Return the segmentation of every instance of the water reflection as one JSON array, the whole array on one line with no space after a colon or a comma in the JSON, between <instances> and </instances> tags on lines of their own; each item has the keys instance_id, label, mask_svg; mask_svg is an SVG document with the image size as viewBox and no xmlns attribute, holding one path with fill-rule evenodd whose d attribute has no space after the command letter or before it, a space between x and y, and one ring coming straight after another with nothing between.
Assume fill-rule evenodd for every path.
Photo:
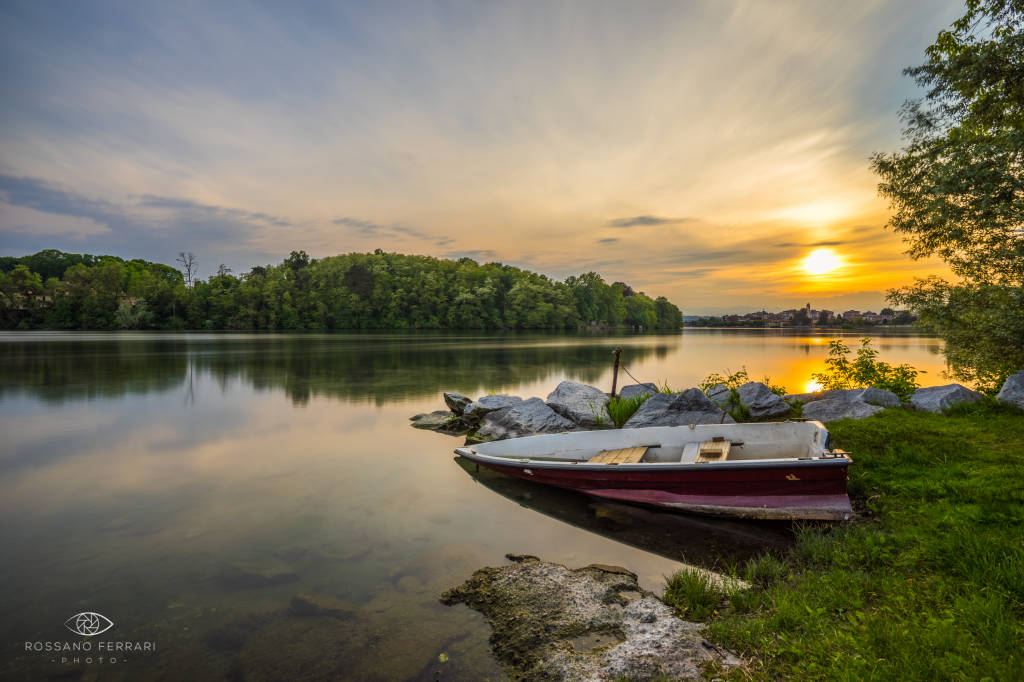
<instances>
[{"instance_id":1,"label":"water reflection","mask_svg":"<svg viewBox=\"0 0 1024 682\"><path fill-rule=\"evenodd\" d=\"M455 458L455 463L475 481L490 490L526 508L575 527L669 559L714 570L742 563L765 552L780 553L791 547L793 539L792 526L787 522L747 522L668 512L640 506L595 499L581 493L559 489L504 475L462 458Z\"/></svg>"},{"instance_id":2,"label":"water reflection","mask_svg":"<svg viewBox=\"0 0 1024 682\"><path fill-rule=\"evenodd\" d=\"M828 344L774 333L688 333L667 336L417 335L45 334L0 334L0 542L6 560L0 564L1 639L9 643L65 638L64 620L80 611L96 611L115 621L115 637L157 641L159 654L110 669L61 665L7 646L0 662L0 678L11 679L212 679L433 679L438 654L449 653L443 679L478 679L499 677L487 650L487 628L474 613L437 604L439 592L463 581L479 566L501 564L506 553L526 553L571 566L606 562L635 571L646 588L657 590L682 559L710 567L720 559L739 560L788 541L783 529L707 520L606 503L510 480L472 478L451 460L457 440L408 427L408 415L440 408L442 390L544 396L565 377L611 387L611 348L621 345L626 366L638 379L691 387L709 372L741 367L795 387L819 368ZM934 338L892 337L882 343L884 361L940 367ZM308 592L343 615L295 613L292 602Z\"/></svg>"},{"instance_id":3,"label":"water reflection","mask_svg":"<svg viewBox=\"0 0 1024 682\"><path fill-rule=\"evenodd\" d=\"M652 355L664 359L674 347L662 337L638 337L613 340L599 337L559 337L543 336L463 337L384 335L52 335L25 336L8 335L0 345L0 365L5 379L0 384L0 398L13 393L29 394L48 402L102 398L183 388L188 404L194 401L195 373L213 376L223 391L232 380L242 380L258 391L283 389L295 405L306 405L314 395L378 404L459 389L476 394L528 382L539 382L557 373L571 374L583 381L597 381L611 365L611 346L622 345L631 362L637 363Z\"/></svg>"}]
</instances>

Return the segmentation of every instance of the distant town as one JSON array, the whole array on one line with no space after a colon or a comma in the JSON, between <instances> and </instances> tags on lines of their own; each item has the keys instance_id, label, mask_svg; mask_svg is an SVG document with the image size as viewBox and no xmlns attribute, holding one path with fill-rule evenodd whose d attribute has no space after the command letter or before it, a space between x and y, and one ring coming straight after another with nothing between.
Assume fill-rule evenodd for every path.
<instances>
[{"instance_id":1,"label":"distant town","mask_svg":"<svg viewBox=\"0 0 1024 682\"><path fill-rule=\"evenodd\" d=\"M830 310L816 310L808 303L805 307L777 312L769 312L765 310L743 314L733 314L718 316L683 315L684 326L703 327L804 327L808 326L851 327L879 325L907 325L916 321L917 317L908 311L883 308L880 312L852 310L837 312Z\"/></svg>"}]
</instances>

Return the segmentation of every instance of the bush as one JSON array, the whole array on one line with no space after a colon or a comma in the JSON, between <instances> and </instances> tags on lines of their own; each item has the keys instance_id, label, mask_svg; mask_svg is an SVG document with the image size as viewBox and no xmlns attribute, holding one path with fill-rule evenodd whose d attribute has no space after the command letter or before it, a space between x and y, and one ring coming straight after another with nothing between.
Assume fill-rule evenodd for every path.
<instances>
[{"instance_id":1,"label":"bush","mask_svg":"<svg viewBox=\"0 0 1024 682\"><path fill-rule=\"evenodd\" d=\"M863 338L855 359L851 360L847 357L851 349L840 339L833 339L830 344L829 358L825 360L826 368L824 372L812 374L812 378L820 384L823 390L861 388L873 387L888 390L905 400L919 387L916 378L919 371L906 364L895 366L876 360L878 351L870 347L870 338Z\"/></svg>"}]
</instances>

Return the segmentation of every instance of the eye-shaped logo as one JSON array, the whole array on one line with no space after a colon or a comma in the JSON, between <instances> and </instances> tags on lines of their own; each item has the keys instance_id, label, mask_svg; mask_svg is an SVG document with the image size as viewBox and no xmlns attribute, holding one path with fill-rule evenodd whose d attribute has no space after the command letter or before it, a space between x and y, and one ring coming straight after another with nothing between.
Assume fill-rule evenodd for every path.
<instances>
[{"instance_id":1,"label":"eye-shaped logo","mask_svg":"<svg viewBox=\"0 0 1024 682\"><path fill-rule=\"evenodd\" d=\"M87 636L94 636L103 633L113 627L114 623L109 619L101 614L93 612L83 612L70 617L64 624L69 630L77 634Z\"/></svg>"}]
</instances>

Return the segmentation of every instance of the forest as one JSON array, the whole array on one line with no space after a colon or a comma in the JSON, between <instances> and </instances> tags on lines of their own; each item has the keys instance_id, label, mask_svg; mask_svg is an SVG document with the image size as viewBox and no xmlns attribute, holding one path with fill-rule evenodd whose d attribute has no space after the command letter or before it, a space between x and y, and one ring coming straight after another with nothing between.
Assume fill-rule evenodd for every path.
<instances>
[{"instance_id":1,"label":"forest","mask_svg":"<svg viewBox=\"0 0 1024 682\"><path fill-rule=\"evenodd\" d=\"M346 254L316 259L298 250L276 265L256 266L240 276L222 265L208 280L195 279L190 254L182 254L184 273L175 267L143 260L70 253L49 249L24 257L0 257L0 329L58 329L271 330L324 331L354 329L569 330L597 326L669 331L682 329L682 311L664 297L653 299L621 282L608 284L595 271L569 277L563 282L501 263L480 264L470 258L451 260L383 252Z\"/></svg>"}]
</instances>

